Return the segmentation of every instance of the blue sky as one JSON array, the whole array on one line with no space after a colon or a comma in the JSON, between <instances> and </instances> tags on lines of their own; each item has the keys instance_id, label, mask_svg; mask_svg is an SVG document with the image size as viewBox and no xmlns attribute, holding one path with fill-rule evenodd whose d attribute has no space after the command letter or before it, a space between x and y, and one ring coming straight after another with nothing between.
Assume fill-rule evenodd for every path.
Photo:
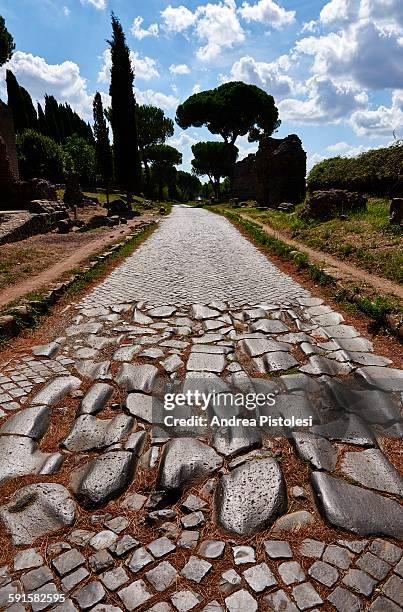
<instances>
[{"instance_id":1,"label":"blue sky","mask_svg":"<svg viewBox=\"0 0 403 612\"><path fill-rule=\"evenodd\" d=\"M279 108L282 123L277 136L296 133L301 137L311 165L322 158L338 155L354 155L367 149L390 143L395 135L403 139L403 0L237 0L193 0L189 2L152 0L142 3L131 0L0 0L0 11L16 41L16 52L8 66L36 100L41 101L45 93L51 93L61 101L67 101L86 119L91 119L93 94L98 90L104 93L104 101L108 104L109 66L106 40L110 34L110 10L115 11L125 29L136 74L136 92L138 100L163 107L167 114L174 117L176 106L193 92L212 87L229 80L242 80L258 85L273 95ZM184 153L184 167L188 169L191 156L190 147L196 140L215 139L204 129L177 130L171 142ZM238 143L241 158L256 148L241 138ZM0 75L0 96L4 99L4 66Z\"/></svg>"}]
</instances>

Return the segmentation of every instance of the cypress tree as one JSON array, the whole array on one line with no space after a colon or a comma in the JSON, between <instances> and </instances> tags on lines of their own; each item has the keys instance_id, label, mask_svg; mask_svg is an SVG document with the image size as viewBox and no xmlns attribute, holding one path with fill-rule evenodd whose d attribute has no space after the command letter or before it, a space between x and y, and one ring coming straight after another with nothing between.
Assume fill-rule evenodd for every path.
<instances>
[{"instance_id":1,"label":"cypress tree","mask_svg":"<svg viewBox=\"0 0 403 612\"><path fill-rule=\"evenodd\" d=\"M27 118L27 128L37 129L37 114L31 97L28 91L24 88L20 86L20 91L23 101L25 109L25 113Z\"/></svg>"},{"instance_id":2,"label":"cypress tree","mask_svg":"<svg viewBox=\"0 0 403 612\"><path fill-rule=\"evenodd\" d=\"M45 115L48 132L48 135L52 138L58 143L61 143L61 138L59 122L59 107L57 102L54 96L49 95L45 94Z\"/></svg>"},{"instance_id":3,"label":"cypress tree","mask_svg":"<svg viewBox=\"0 0 403 612\"><path fill-rule=\"evenodd\" d=\"M101 176L106 189L107 201L109 205L109 190L113 172L113 164L111 148L109 138L109 129L108 129L104 113L102 101L100 93L97 92L94 98L93 106L94 122L94 131L96 143L96 155L98 172Z\"/></svg>"},{"instance_id":4,"label":"cypress tree","mask_svg":"<svg viewBox=\"0 0 403 612\"><path fill-rule=\"evenodd\" d=\"M136 104L133 89L134 74L131 65L129 51L121 24L112 12L112 39L108 42L110 46L112 63L110 92L112 113L111 120L114 143L114 157L115 175L118 185L127 191L128 199L131 193L140 191L141 177L141 167L137 136L136 117Z\"/></svg>"},{"instance_id":5,"label":"cypress tree","mask_svg":"<svg viewBox=\"0 0 403 612\"><path fill-rule=\"evenodd\" d=\"M16 133L21 133L28 127L28 120L24 98L22 94L21 89L14 74L10 70L6 70L6 79L8 99L8 104L11 109L13 115L14 127Z\"/></svg>"},{"instance_id":6,"label":"cypress tree","mask_svg":"<svg viewBox=\"0 0 403 612\"><path fill-rule=\"evenodd\" d=\"M38 131L44 135L48 135L48 129L46 120L44 112L40 103L38 103L38 113L37 111L38 119Z\"/></svg>"}]
</instances>

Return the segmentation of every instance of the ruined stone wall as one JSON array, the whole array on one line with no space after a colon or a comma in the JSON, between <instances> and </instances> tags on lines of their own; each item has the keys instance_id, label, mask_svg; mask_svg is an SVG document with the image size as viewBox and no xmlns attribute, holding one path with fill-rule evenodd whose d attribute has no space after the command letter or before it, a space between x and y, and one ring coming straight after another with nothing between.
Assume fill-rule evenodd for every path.
<instances>
[{"instance_id":1,"label":"ruined stone wall","mask_svg":"<svg viewBox=\"0 0 403 612\"><path fill-rule=\"evenodd\" d=\"M253 154L250 155L235 165L234 173L231 182L230 198L237 198L240 200L256 199L256 187L255 168L256 156Z\"/></svg>"},{"instance_id":2,"label":"ruined stone wall","mask_svg":"<svg viewBox=\"0 0 403 612\"><path fill-rule=\"evenodd\" d=\"M255 171L256 181L256 198L260 206L276 207L283 202L298 204L304 200L306 192L306 154L302 147L301 141L297 135L293 134L283 139L266 138L261 142L256 157Z\"/></svg>"},{"instance_id":3,"label":"ruined stone wall","mask_svg":"<svg viewBox=\"0 0 403 612\"><path fill-rule=\"evenodd\" d=\"M267 138L260 143L258 152L237 163L235 167L232 179L231 197L245 200L250 199L257 199L259 206L276 207L285 202L296 204L304 201L306 190L306 154L302 147L301 140L294 134L283 139Z\"/></svg>"},{"instance_id":4,"label":"ruined stone wall","mask_svg":"<svg viewBox=\"0 0 403 612\"><path fill-rule=\"evenodd\" d=\"M12 213L8 219L2 222L0 214L0 245L21 241L34 235L47 233L53 229L60 218L60 213L33 214L28 212L23 212L19 213Z\"/></svg>"}]
</instances>

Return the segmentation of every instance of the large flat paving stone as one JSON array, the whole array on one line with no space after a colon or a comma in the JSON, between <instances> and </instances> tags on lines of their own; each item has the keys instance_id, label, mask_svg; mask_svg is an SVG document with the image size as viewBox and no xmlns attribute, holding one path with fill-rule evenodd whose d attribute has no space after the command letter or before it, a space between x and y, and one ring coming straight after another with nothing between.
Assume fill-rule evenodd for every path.
<instances>
[{"instance_id":1,"label":"large flat paving stone","mask_svg":"<svg viewBox=\"0 0 403 612\"><path fill-rule=\"evenodd\" d=\"M38 405L52 406L56 404L73 391L77 389L81 386L81 381L79 378L72 376L63 376L55 379L49 383L33 398L31 403Z\"/></svg>"},{"instance_id":2,"label":"large flat paving stone","mask_svg":"<svg viewBox=\"0 0 403 612\"><path fill-rule=\"evenodd\" d=\"M143 580L138 580L133 582L128 586L117 592L124 605L126 609L130 612L138 608L152 597L152 594Z\"/></svg>"},{"instance_id":3,"label":"large flat paving stone","mask_svg":"<svg viewBox=\"0 0 403 612\"><path fill-rule=\"evenodd\" d=\"M109 501L118 497L125 491L132 481L134 477L138 458L135 453L127 451L113 451L105 453L98 458L94 459L72 473L70 484L80 504L84 507L90 509L98 508L104 506Z\"/></svg>"},{"instance_id":4,"label":"large flat paving stone","mask_svg":"<svg viewBox=\"0 0 403 612\"><path fill-rule=\"evenodd\" d=\"M374 387L388 392L399 391L403 391L403 370L396 369L376 366L368 366L357 369L356 374L364 379L370 385Z\"/></svg>"},{"instance_id":5,"label":"large flat paving stone","mask_svg":"<svg viewBox=\"0 0 403 612\"><path fill-rule=\"evenodd\" d=\"M147 364L139 365L124 363L121 367L115 380L119 385L123 387L129 392L134 391L138 391L146 393L151 393L156 383L158 374L158 370L155 366Z\"/></svg>"},{"instance_id":6,"label":"large flat paving stone","mask_svg":"<svg viewBox=\"0 0 403 612\"><path fill-rule=\"evenodd\" d=\"M264 353L281 351L290 352L290 345L284 342L279 342L265 338L260 339L260 338L255 339L251 338L243 340L239 343L240 348L245 352L251 357L258 357L264 355Z\"/></svg>"},{"instance_id":7,"label":"large flat paving stone","mask_svg":"<svg viewBox=\"0 0 403 612\"><path fill-rule=\"evenodd\" d=\"M228 458L231 458L259 447L262 445L262 437L260 432L257 428L251 427L245 427L241 426L227 427L220 427L215 433L212 442L212 444L217 452Z\"/></svg>"},{"instance_id":8,"label":"large flat paving stone","mask_svg":"<svg viewBox=\"0 0 403 612\"><path fill-rule=\"evenodd\" d=\"M360 535L383 535L401 539L403 535L403 514L401 506L395 501L323 473L315 472L312 476L312 485L321 511L328 522L333 525Z\"/></svg>"},{"instance_id":9,"label":"large flat paving stone","mask_svg":"<svg viewBox=\"0 0 403 612\"><path fill-rule=\"evenodd\" d=\"M224 355L218 354L191 353L189 359L187 363L187 370L197 372L212 372L221 373L224 369L226 365L226 360Z\"/></svg>"},{"instance_id":10,"label":"large flat paving stone","mask_svg":"<svg viewBox=\"0 0 403 612\"><path fill-rule=\"evenodd\" d=\"M114 390L112 386L106 383L95 383L86 394L82 400L78 415L87 414L95 414L101 411L105 406L112 395Z\"/></svg>"},{"instance_id":11,"label":"large flat paving stone","mask_svg":"<svg viewBox=\"0 0 403 612\"><path fill-rule=\"evenodd\" d=\"M352 367L347 363L339 362L320 356L314 355L309 358L308 363L300 368L300 371L307 374L336 376L349 374L352 370Z\"/></svg>"},{"instance_id":12,"label":"large flat paving stone","mask_svg":"<svg viewBox=\"0 0 403 612\"><path fill-rule=\"evenodd\" d=\"M222 476L217 486L215 494L215 504L218 525L228 532L244 536L248 536L265 529L281 514L286 511L287 497L284 479L278 463L272 458L255 461L251 461L235 469L228 475Z\"/></svg>"},{"instance_id":13,"label":"large flat paving stone","mask_svg":"<svg viewBox=\"0 0 403 612\"><path fill-rule=\"evenodd\" d=\"M288 332L290 331L286 325L281 321L277 320L265 319L260 319L252 324L250 327L250 332L261 332L267 334L278 334Z\"/></svg>"},{"instance_id":14,"label":"large flat paving stone","mask_svg":"<svg viewBox=\"0 0 403 612\"><path fill-rule=\"evenodd\" d=\"M380 449L368 449L360 452L350 452L346 453L341 464L341 471L365 487L401 496L403 496L403 478L392 464L387 459Z\"/></svg>"},{"instance_id":15,"label":"large flat paving stone","mask_svg":"<svg viewBox=\"0 0 403 612\"><path fill-rule=\"evenodd\" d=\"M46 432L50 423L50 409L46 406L33 406L33 407L22 410L10 417L0 429L0 436L4 434L12 434L20 436L26 436L38 441Z\"/></svg>"},{"instance_id":16,"label":"large flat paving stone","mask_svg":"<svg viewBox=\"0 0 403 612\"><path fill-rule=\"evenodd\" d=\"M15 493L7 505L0 507L0 517L12 539L13 545L30 545L38 538L45 536L57 530L73 525L76 513L76 506L68 490L62 485L50 483L27 485Z\"/></svg>"},{"instance_id":17,"label":"large flat paving stone","mask_svg":"<svg viewBox=\"0 0 403 612\"><path fill-rule=\"evenodd\" d=\"M294 356L289 353L282 351L276 351L265 354L264 359L265 364L268 372L274 372L285 371L295 367L299 365L298 361L296 360Z\"/></svg>"},{"instance_id":18,"label":"large flat paving stone","mask_svg":"<svg viewBox=\"0 0 403 612\"><path fill-rule=\"evenodd\" d=\"M63 442L63 446L70 451L79 452L105 448L118 442L129 434L133 427L134 423L134 418L121 414L111 419L100 419L91 415L83 415L78 417L74 422L72 428L66 437Z\"/></svg>"},{"instance_id":19,"label":"large flat paving stone","mask_svg":"<svg viewBox=\"0 0 403 612\"><path fill-rule=\"evenodd\" d=\"M212 474L221 467L223 460L211 447L193 438L177 438L169 441L164 447L160 463L156 486L156 490L173 491L178 491L202 478Z\"/></svg>"},{"instance_id":20,"label":"large flat paving stone","mask_svg":"<svg viewBox=\"0 0 403 612\"><path fill-rule=\"evenodd\" d=\"M298 453L303 460L310 462L313 467L319 470L333 471L335 469L337 461L337 452L331 443L325 438L313 434L302 432L294 432L292 435Z\"/></svg>"},{"instance_id":21,"label":"large flat paving stone","mask_svg":"<svg viewBox=\"0 0 403 612\"><path fill-rule=\"evenodd\" d=\"M35 474L51 474L56 472L60 467L64 457L59 453L44 453L39 450L37 442L30 438L26 437L11 435L0 436L0 483L5 482L13 478Z\"/></svg>"}]
</instances>

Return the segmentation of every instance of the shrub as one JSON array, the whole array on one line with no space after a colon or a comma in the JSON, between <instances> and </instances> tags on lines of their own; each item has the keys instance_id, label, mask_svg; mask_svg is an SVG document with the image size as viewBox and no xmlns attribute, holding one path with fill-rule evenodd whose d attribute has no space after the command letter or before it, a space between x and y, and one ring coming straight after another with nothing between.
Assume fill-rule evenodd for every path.
<instances>
[{"instance_id":1,"label":"shrub","mask_svg":"<svg viewBox=\"0 0 403 612\"><path fill-rule=\"evenodd\" d=\"M368 151L354 158L337 157L324 160L313 167L308 177L308 189L312 191L334 188L346 189L374 195L392 195L397 196L402 195L403 184L402 180L397 178L403 174L403 141L397 141L393 146Z\"/></svg>"},{"instance_id":2,"label":"shrub","mask_svg":"<svg viewBox=\"0 0 403 612\"><path fill-rule=\"evenodd\" d=\"M56 143L53 139L38 132L32 129L27 129L22 134L17 136L17 150L21 174L25 179L40 178L46 179L55 182L62 182L64 173L64 153L62 147Z\"/></svg>"},{"instance_id":3,"label":"shrub","mask_svg":"<svg viewBox=\"0 0 403 612\"><path fill-rule=\"evenodd\" d=\"M63 146L63 148L65 155L67 169L68 171L77 173L80 177L80 181L83 187L87 189L94 187L96 178L96 156L95 147L91 145L83 138L75 134L71 135Z\"/></svg>"}]
</instances>

